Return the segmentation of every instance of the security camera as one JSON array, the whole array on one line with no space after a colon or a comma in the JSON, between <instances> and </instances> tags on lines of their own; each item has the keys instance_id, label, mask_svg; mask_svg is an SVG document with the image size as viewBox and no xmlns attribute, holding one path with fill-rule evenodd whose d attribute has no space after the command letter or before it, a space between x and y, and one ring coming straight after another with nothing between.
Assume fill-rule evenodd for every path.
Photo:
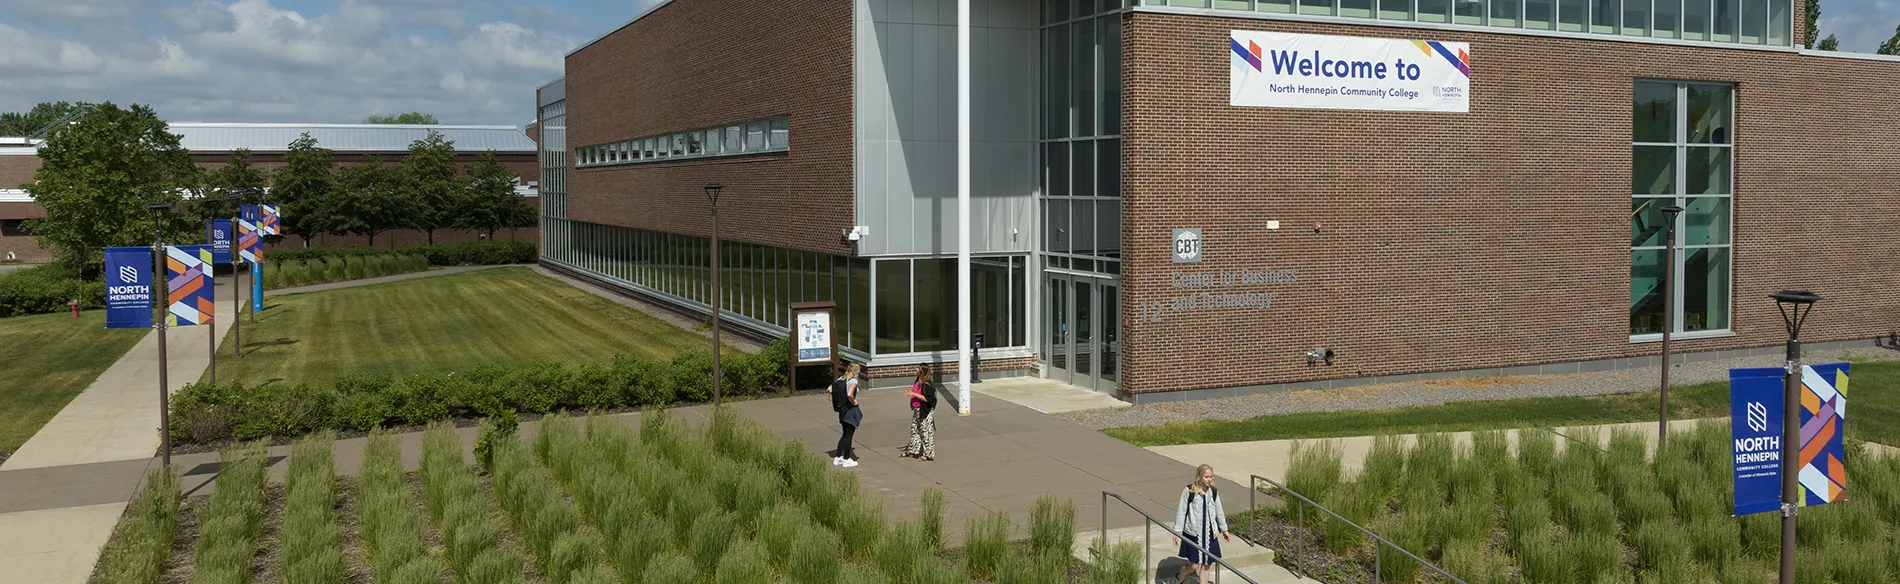
<instances>
[{"instance_id":1,"label":"security camera","mask_svg":"<svg viewBox=\"0 0 1900 584\"><path fill-rule=\"evenodd\" d=\"M846 231L845 238L850 241L857 241L861 240L861 234L855 229Z\"/></svg>"}]
</instances>

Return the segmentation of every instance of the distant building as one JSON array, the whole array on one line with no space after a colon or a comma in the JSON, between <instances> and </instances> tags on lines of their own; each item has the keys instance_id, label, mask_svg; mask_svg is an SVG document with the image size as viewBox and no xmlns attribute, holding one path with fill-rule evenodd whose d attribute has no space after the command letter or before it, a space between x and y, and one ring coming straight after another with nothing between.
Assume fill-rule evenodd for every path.
<instances>
[{"instance_id":1,"label":"distant building","mask_svg":"<svg viewBox=\"0 0 1900 584\"><path fill-rule=\"evenodd\" d=\"M385 164L400 164L411 144L434 130L455 144L458 164L473 164L482 152L495 151L500 161L521 179L516 190L538 210L538 169L536 141L520 128L511 126L177 122L168 125L199 165L211 171L228 163L233 150L250 149L250 162L267 175L284 165L284 154L290 143L307 131L320 147L332 149L338 168L360 163L370 155L380 156ZM26 234L21 225L27 219L42 217L45 213L22 187L32 182L40 163L36 152L44 141L25 138L0 137L0 261L47 261L51 252L38 247L36 237ZM426 242L426 235L420 231L404 230L378 234L377 245L411 245ZM363 236L325 236L312 239L311 245L347 246L367 244ZM436 243L453 243L482 238L485 233L437 230ZM496 233L496 239L538 241L537 226ZM285 245L301 245L301 241L292 237Z\"/></svg>"}]
</instances>

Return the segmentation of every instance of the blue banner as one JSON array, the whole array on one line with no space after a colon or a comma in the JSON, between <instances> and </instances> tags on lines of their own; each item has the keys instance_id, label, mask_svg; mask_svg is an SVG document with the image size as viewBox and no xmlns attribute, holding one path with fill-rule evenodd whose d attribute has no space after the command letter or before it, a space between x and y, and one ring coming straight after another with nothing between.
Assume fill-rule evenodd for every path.
<instances>
[{"instance_id":1,"label":"blue banner","mask_svg":"<svg viewBox=\"0 0 1900 584\"><path fill-rule=\"evenodd\" d=\"M223 264L232 263L231 252L233 230L231 219L207 219L207 240L212 247L215 263Z\"/></svg>"},{"instance_id":2,"label":"blue banner","mask_svg":"<svg viewBox=\"0 0 1900 584\"><path fill-rule=\"evenodd\" d=\"M1739 368L1730 370L1731 417L1734 497L1734 514L1738 516L1780 510L1781 468L1784 410L1784 370L1780 368Z\"/></svg>"},{"instance_id":3,"label":"blue banner","mask_svg":"<svg viewBox=\"0 0 1900 584\"><path fill-rule=\"evenodd\" d=\"M148 247L114 247L105 249L104 277L106 289L107 328L152 328L154 309L153 299L153 250Z\"/></svg>"},{"instance_id":4,"label":"blue banner","mask_svg":"<svg viewBox=\"0 0 1900 584\"><path fill-rule=\"evenodd\" d=\"M240 219L255 224L261 222L260 212L257 205L240 205Z\"/></svg>"}]
</instances>

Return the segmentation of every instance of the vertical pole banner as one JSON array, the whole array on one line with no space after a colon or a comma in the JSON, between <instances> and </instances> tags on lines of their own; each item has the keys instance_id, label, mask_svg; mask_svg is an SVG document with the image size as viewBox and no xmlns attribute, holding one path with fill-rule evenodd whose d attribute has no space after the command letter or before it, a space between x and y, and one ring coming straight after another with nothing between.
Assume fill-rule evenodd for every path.
<instances>
[{"instance_id":1,"label":"vertical pole banner","mask_svg":"<svg viewBox=\"0 0 1900 584\"><path fill-rule=\"evenodd\" d=\"M1806 366L1802 369L1799 418L1801 422L1797 481L1803 488L1802 506L1812 506L1845 500L1847 480L1843 439L1849 370L1848 362L1823 365Z\"/></svg>"},{"instance_id":2,"label":"vertical pole banner","mask_svg":"<svg viewBox=\"0 0 1900 584\"><path fill-rule=\"evenodd\" d=\"M151 328L153 324L152 255L154 250L149 247L111 247L105 249L104 277L106 288L107 328Z\"/></svg>"},{"instance_id":3,"label":"vertical pole banner","mask_svg":"<svg viewBox=\"0 0 1900 584\"><path fill-rule=\"evenodd\" d=\"M166 321L169 326L190 326L211 323L215 313L214 288L211 280L214 256L210 245L168 246L166 261L166 279L169 292Z\"/></svg>"},{"instance_id":4,"label":"vertical pole banner","mask_svg":"<svg viewBox=\"0 0 1900 584\"><path fill-rule=\"evenodd\" d=\"M1733 446L1734 515L1739 516L1779 510L1781 506L1781 451L1784 391L1783 380L1784 370L1780 368L1739 368L1730 370L1731 426Z\"/></svg>"},{"instance_id":5,"label":"vertical pole banner","mask_svg":"<svg viewBox=\"0 0 1900 584\"><path fill-rule=\"evenodd\" d=\"M280 224L281 218L278 205L261 205L260 210L261 217L260 224L260 230L263 235L280 235Z\"/></svg>"},{"instance_id":6,"label":"vertical pole banner","mask_svg":"<svg viewBox=\"0 0 1900 584\"><path fill-rule=\"evenodd\" d=\"M232 222L228 219L207 219L207 240L211 246L215 263L224 264L231 263L232 241Z\"/></svg>"},{"instance_id":7,"label":"vertical pole banner","mask_svg":"<svg viewBox=\"0 0 1900 584\"><path fill-rule=\"evenodd\" d=\"M241 218L238 222L238 230L237 249L239 257L243 262L254 263L261 261L261 248L258 230L252 221Z\"/></svg>"}]
</instances>

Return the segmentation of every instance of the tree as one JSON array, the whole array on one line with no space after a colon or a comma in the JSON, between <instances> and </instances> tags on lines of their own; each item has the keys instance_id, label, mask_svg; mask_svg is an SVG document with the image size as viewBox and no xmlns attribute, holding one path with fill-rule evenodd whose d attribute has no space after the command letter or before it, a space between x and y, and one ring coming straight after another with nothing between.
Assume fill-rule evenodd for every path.
<instances>
[{"instance_id":1,"label":"tree","mask_svg":"<svg viewBox=\"0 0 1900 584\"><path fill-rule=\"evenodd\" d=\"M268 186L268 178L266 174L251 164L249 160L251 153L247 148L232 151L228 164L208 173L205 204L201 206L204 218L230 218L236 215L239 205L261 203ZM233 195L238 196L240 201L234 202L224 200Z\"/></svg>"},{"instance_id":2,"label":"tree","mask_svg":"<svg viewBox=\"0 0 1900 584\"><path fill-rule=\"evenodd\" d=\"M43 102L36 105L29 111L24 113L12 112L0 113L0 136L28 136L46 127L59 119L90 105L83 103Z\"/></svg>"},{"instance_id":3,"label":"tree","mask_svg":"<svg viewBox=\"0 0 1900 584\"><path fill-rule=\"evenodd\" d=\"M459 228L486 230L490 240L494 239L495 231L500 228L532 227L536 218L534 209L514 191L517 177L500 162L496 153L491 150L481 154L470 173L462 203L457 214L455 226Z\"/></svg>"},{"instance_id":4,"label":"tree","mask_svg":"<svg viewBox=\"0 0 1900 584\"><path fill-rule=\"evenodd\" d=\"M331 232L333 206L330 199L337 182L333 150L317 147L317 142L306 132L290 144L285 156L285 165L277 170L272 198L282 206L281 232L302 238L305 247L315 235Z\"/></svg>"},{"instance_id":5,"label":"tree","mask_svg":"<svg viewBox=\"0 0 1900 584\"><path fill-rule=\"evenodd\" d=\"M430 131L426 137L413 142L399 169L403 190L410 196L412 212L404 226L426 231L428 244L433 244L434 231L453 226L464 181L455 164L455 149L452 141L447 140L439 133Z\"/></svg>"},{"instance_id":6,"label":"tree","mask_svg":"<svg viewBox=\"0 0 1900 584\"><path fill-rule=\"evenodd\" d=\"M1820 0L1804 0L1805 4L1804 9L1805 24L1804 41L1804 47L1811 49L1815 48L1818 31L1818 23L1821 13Z\"/></svg>"},{"instance_id":7,"label":"tree","mask_svg":"<svg viewBox=\"0 0 1900 584\"><path fill-rule=\"evenodd\" d=\"M154 203L179 203L184 193L198 186L198 174L190 154L151 108L135 104L124 110L109 102L96 106L70 124L55 128L38 154L42 164L26 191L43 207L46 217L28 221L25 229L40 236L40 246L51 248L57 261L88 276L96 275L103 262L103 247L149 245L154 235L154 214L143 206ZM156 215L167 233L173 236L203 232L189 216L169 212Z\"/></svg>"},{"instance_id":8,"label":"tree","mask_svg":"<svg viewBox=\"0 0 1900 584\"><path fill-rule=\"evenodd\" d=\"M369 155L362 163L343 168L335 191L330 196L323 215L328 219L330 232L365 235L373 248L376 234L404 226L403 218L406 211L406 199L401 192L401 182L398 169L385 166L379 156Z\"/></svg>"},{"instance_id":9,"label":"tree","mask_svg":"<svg viewBox=\"0 0 1900 584\"><path fill-rule=\"evenodd\" d=\"M419 125L436 125L440 122L431 114L416 112L408 112L395 115L372 114L365 119L363 123L374 124L396 124Z\"/></svg>"},{"instance_id":10,"label":"tree","mask_svg":"<svg viewBox=\"0 0 1900 584\"><path fill-rule=\"evenodd\" d=\"M1895 35L1883 43L1877 49L1875 53L1885 55L1900 55L1900 26L1897 25Z\"/></svg>"}]
</instances>

